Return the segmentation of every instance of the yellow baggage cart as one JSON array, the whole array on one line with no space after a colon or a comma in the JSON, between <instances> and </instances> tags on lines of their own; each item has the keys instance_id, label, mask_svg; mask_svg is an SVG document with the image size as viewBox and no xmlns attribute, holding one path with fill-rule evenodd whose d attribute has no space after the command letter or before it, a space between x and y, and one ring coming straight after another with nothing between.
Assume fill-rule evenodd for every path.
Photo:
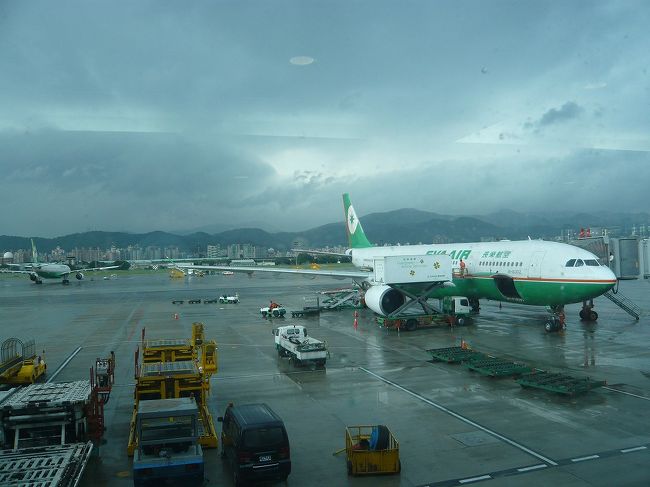
<instances>
[{"instance_id":1,"label":"yellow baggage cart","mask_svg":"<svg viewBox=\"0 0 650 487\"><path fill-rule=\"evenodd\" d=\"M386 474L392 474L401 472L401 464L399 456L399 443L390 431L385 425L365 426L346 426L346 446L347 470L349 475Z\"/></svg>"}]
</instances>

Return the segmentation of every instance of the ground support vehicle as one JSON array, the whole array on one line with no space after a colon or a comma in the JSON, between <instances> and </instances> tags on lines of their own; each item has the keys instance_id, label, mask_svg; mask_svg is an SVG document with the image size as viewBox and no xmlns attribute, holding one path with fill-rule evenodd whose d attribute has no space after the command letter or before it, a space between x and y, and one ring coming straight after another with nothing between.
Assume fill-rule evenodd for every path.
<instances>
[{"instance_id":1,"label":"ground support vehicle","mask_svg":"<svg viewBox=\"0 0 650 487\"><path fill-rule=\"evenodd\" d=\"M279 356L284 357L288 357L293 361L295 365L300 365L308 363L313 363L319 366L324 366L329 353L325 342L307 336L307 330L304 326L298 325L290 325L276 328L272 331Z\"/></svg>"},{"instance_id":2,"label":"ground support vehicle","mask_svg":"<svg viewBox=\"0 0 650 487\"><path fill-rule=\"evenodd\" d=\"M206 361L202 365L205 371L211 375L217 371L217 343L213 340L206 340L204 336L204 325L199 322L192 323L192 337L189 339L145 339L146 329L143 328L141 336L141 348L143 363L168 362L196 360Z\"/></svg>"},{"instance_id":3,"label":"ground support vehicle","mask_svg":"<svg viewBox=\"0 0 650 487\"><path fill-rule=\"evenodd\" d=\"M212 304L217 303L219 302L219 298L215 298L211 299L205 299L203 300L204 304Z\"/></svg>"},{"instance_id":4,"label":"ground support vehicle","mask_svg":"<svg viewBox=\"0 0 650 487\"><path fill-rule=\"evenodd\" d=\"M217 448L217 437L212 417L207 406L207 400L210 390L210 376L217 372L217 346L215 340L206 340L204 336L204 327L202 323L193 323L191 340L176 339L144 340L145 331L142 332L142 343L135 353L135 400L130 429L127 451L131 457L138 447L137 420L138 405L141 400L166 399L194 396L198 409L198 441L204 448ZM142 364L138 363L142 357Z\"/></svg>"},{"instance_id":5,"label":"ground support vehicle","mask_svg":"<svg viewBox=\"0 0 650 487\"><path fill-rule=\"evenodd\" d=\"M260 308L261 315L265 318L269 317L273 317L277 318L280 317L284 317L287 311L283 306L272 307L264 307Z\"/></svg>"},{"instance_id":6,"label":"ground support vehicle","mask_svg":"<svg viewBox=\"0 0 650 487\"><path fill-rule=\"evenodd\" d=\"M438 314L405 314L404 316L392 318L375 314L375 320L380 328L404 331L413 331L422 328L428 328L442 325L445 326L450 326L452 320L448 317Z\"/></svg>"},{"instance_id":7,"label":"ground support vehicle","mask_svg":"<svg viewBox=\"0 0 650 487\"><path fill-rule=\"evenodd\" d=\"M301 310L295 310L291 311L291 316L295 318L298 317L302 317L319 315L322 309L318 306L306 306Z\"/></svg>"},{"instance_id":8,"label":"ground support vehicle","mask_svg":"<svg viewBox=\"0 0 650 487\"><path fill-rule=\"evenodd\" d=\"M376 321L379 326L383 328L400 330L413 331L419 328L425 328L439 325L460 326L467 324L470 320L471 307L468 299L460 296L450 296L439 300L438 313L426 313L422 314L405 312L394 315L386 316L376 315Z\"/></svg>"},{"instance_id":9,"label":"ground support vehicle","mask_svg":"<svg viewBox=\"0 0 650 487\"><path fill-rule=\"evenodd\" d=\"M184 300L174 300L173 299L172 304L183 304L184 302Z\"/></svg>"},{"instance_id":10,"label":"ground support vehicle","mask_svg":"<svg viewBox=\"0 0 650 487\"><path fill-rule=\"evenodd\" d=\"M43 355L37 355L35 351L35 341L31 340L24 342L16 338L9 338L2 343L0 347L0 383L7 384L33 384L46 370L46 364Z\"/></svg>"},{"instance_id":11,"label":"ground support vehicle","mask_svg":"<svg viewBox=\"0 0 650 487\"><path fill-rule=\"evenodd\" d=\"M203 452L198 440L199 410L193 397L183 397L174 399L144 400L139 402L136 417L137 448L134 452L133 469L134 486L159 485L167 481L174 481L183 485L202 485L204 478L204 465Z\"/></svg>"},{"instance_id":12,"label":"ground support vehicle","mask_svg":"<svg viewBox=\"0 0 650 487\"><path fill-rule=\"evenodd\" d=\"M335 310L346 309L359 309L364 307L363 293L361 289L357 288L347 288L328 291L322 291L323 297L321 304L321 309Z\"/></svg>"},{"instance_id":13,"label":"ground support vehicle","mask_svg":"<svg viewBox=\"0 0 650 487\"><path fill-rule=\"evenodd\" d=\"M218 421L222 423L222 432L221 437L222 443L221 458L229 463L232 470L235 487L241 486L242 482L273 479L286 481L291 471L290 443L285 426L281 418L265 403L235 405L231 402L226 409L223 417L219 417Z\"/></svg>"},{"instance_id":14,"label":"ground support vehicle","mask_svg":"<svg viewBox=\"0 0 650 487\"><path fill-rule=\"evenodd\" d=\"M390 431L385 425L376 425L374 426L347 426L345 431L347 470L349 475L386 474L392 474L401 472L401 464L399 456L399 443Z\"/></svg>"},{"instance_id":15,"label":"ground support vehicle","mask_svg":"<svg viewBox=\"0 0 650 487\"><path fill-rule=\"evenodd\" d=\"M98 445L104 432L104 406L109 400L114 374L114 354L109 359L97 359L95 368L91 369L90 380L61 383L46 383L32 384L22 388L15 388L5 393L0 401L0 486L31 486L72 487L79 484L94 446Z\"/></svg>"},{"instance_id":16,"label":"ground support vehicle","mask_svg":"<svg viewBox=\"0 0 650 487\"><path fill-rule=\"evenodd\" d=\"M201 299L200 298L198 299L192 299L188 300L188 303L191 304L199 304L201 303Z\"/></svg>"},{"instance_id":17,"label":"ground support vehicle","mask_svg":"<svg viewBox=\"0 0 650 487\"><path fill-rule=\"evenodd\" d=\"M226 304L235 304L239 303L239 296L240 295L237 294L233 295L223 295L218 298L219 299L219 303Z\"/></svg>"}]
</instances>

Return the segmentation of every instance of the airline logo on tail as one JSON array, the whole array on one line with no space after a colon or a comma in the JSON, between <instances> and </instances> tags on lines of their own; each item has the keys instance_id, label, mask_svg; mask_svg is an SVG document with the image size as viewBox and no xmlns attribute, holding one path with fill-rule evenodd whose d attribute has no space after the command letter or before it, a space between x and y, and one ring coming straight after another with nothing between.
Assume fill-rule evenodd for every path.
<instances>
[{"instance_id":1,"label":"airline logo on tail","mask_svg":"<svg viewBox=\"0 0 650 487\"><path fill-rule=\"evenodd\" d=\"M33 239L31 239L32 253L33 263L36 264L38 260L37 257L37 252L36 247L34 243Z\"/></svg>"},{"instance_id":2,"label":"airline logo on tail","mask_svg":"<svg viewBox=\"0 0 650 487\"><path fill-rule=\"evenodd\" d=\"M364 233L356 213L349 199L349 194L343 193L344 211L350 248L363 248L372 247L372 244L368 240Z\"/></svg>"},{"instance_id":3,"label":"airline logo on tail","mask_svg":"<svg viewBox=\"0 0 650 487\"><path fill-rule=\"evenodd\" d=\"M357 217L356 213L352 205L350 205L347 212L347 221L348 229L350 234L354 234L356 231L358 224L359 226L359 221Z\"/></svg>"}]
</instances>

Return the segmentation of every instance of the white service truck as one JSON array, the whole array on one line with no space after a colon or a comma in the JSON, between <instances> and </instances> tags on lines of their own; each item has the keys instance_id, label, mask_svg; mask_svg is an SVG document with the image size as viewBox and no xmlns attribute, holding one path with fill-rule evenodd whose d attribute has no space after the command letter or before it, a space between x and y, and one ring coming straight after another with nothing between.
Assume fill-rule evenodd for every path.
<instances>
[{"instance_id":1,"label":"white service truck","mask_svg":"<svg viewBox=\"0 0 650 487\"><path fill-rule=\"evenodd\" d=\"M304 326L298 325L289 325L276 328L272 331L279 357L289 357L294 361L295 365L301 365L307 363L313 363L319 366L324 366L328 355L327 347L325 343L312 337L307 337L307 330Z\"/></svg>"}]
</instances>

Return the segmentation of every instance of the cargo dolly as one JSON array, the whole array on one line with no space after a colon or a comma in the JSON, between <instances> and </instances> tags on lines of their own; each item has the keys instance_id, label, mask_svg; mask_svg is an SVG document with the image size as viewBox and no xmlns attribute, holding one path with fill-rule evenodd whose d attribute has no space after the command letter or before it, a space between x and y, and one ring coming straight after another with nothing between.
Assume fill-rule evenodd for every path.
<instances>
[{"instance_id":1,"label":"cargo dolly","mask_svg":"<svg viewBox=\"0 0 650 487\"><path fill-rule=\"evenodd\" d=\"M89 441L84 443L79 443L13 450L0 450L0 485L8 487L74 487L78 485L93 448L93 443Z\"/></svg>"},{"instance_id":2,"label":"cargo dolly","mask_svg":"<svg viewBox=\"0 0 650 487\"><path fill-rule=\"evenodd\" d=\"M531 372L532 368L524 364L519 363L490 356L478 357L474 356L463 360L463 365L470 370L477 372L482 375L493 377L503 377L519 375Z\"/></svg>"},{"instance_id":3,"label":"cargo dolly","mask_svg":"<svg viewBox=\"0 0 650 487\"><path fill-rule=\"evenodd\" d=\"M297 310L291 311L291 316L295 318L310 316L319 315L321 311L321 307L314 307L306 306L301 310Z\"/></svg>"},{"instance_id":4,"label":"cargo dolly","mask_svg":"<svg viewBox=\"0 0 650 487\"><path fill-rule=\"evenodd\" d=\"M484 354L464 347L448 347L446 348L430 349L426 350L431 354L434 361L437 361L451 363L458 363L469 360L482 359L488 357Z\"/></svg>"},{"instance_id":5,"label":"cargo dolly","mask_svg":"<svg viewBox=\"0 0 650 487\"><path fill-rule=\"evenodd\" d=\"M550 372L536 369L533 373L527 374L515 381L525 388L535 388L566 395L572 395L582 393L606 385L605 381L594 380L590 378L579 378L563 374Z\"/></svg>"}]
</instances>

